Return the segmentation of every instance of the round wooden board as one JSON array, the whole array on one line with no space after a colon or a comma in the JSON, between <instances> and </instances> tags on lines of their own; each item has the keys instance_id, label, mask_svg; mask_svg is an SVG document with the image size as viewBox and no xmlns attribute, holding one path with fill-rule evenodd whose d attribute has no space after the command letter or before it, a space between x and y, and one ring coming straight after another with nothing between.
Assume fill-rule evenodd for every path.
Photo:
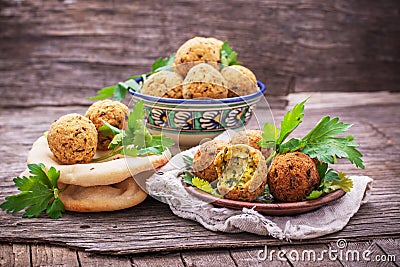
<instances>
[{"instance_id":1,"label":"round wooden board","mask_svg":"<svg viewBox=\"0 0 400 267\"><path fill-rule=\"evenodd\" d=\"M217 197L207 193L193 186L189 185L182 181L182 183L186 190L192 195L202 200L210 203L216 206L240 210L245 207L250 209L253 208L257 211L264 214L269 215L293 215L303 213L314 210L320 207L337 200L347 193L341 189L332 192L321 197L317 199L298 202L275 202L271 203L249 202L226 199Z\"/></svg>"}]
</instances>

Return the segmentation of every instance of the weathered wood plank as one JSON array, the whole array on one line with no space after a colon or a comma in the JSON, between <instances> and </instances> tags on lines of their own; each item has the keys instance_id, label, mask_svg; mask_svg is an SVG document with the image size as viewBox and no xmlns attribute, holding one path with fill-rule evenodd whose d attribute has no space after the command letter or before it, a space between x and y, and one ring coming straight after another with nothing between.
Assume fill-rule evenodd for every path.
<instances>
[{"instance_id":1,"label":"weathered wood plank","mask_svg":"<svg viewBox=\"0 0 400 267\"><path fill-rule=\"evenodd\" d=\"M79 264L80 267L82 267L89 266L87 267L95 266L126 267L130 267L132 266L131 262L129 258L124 256L117 257L113 256L107 256L90 253L83 252L81 251L77 251L77 257Z\"/></svg>"},{"instance_id":2,"label":"weathered wood plank","mask_svg":"<svg viewBox=\"0 0 400 267\"><path fill-rule=\"evenodd\" d=\"M237 266L230 254L228 250L223 251L222 249L217 251L206 251L186 252L182 253L182 259L186 267L187 266L193 266L199 267L203 266L206 267L210 266L221 267L228 267Z\"/></svg>"},{"instance_id":3,"label":"weathered wood plank","mask_svg":"<svg viewBox=\"0 0 400 267\"><path fill-rule=\"evenodd\" d=\"M339 240L336 242L329 245L334 250L332 254L333 258L337 258L337 261L341 262L344 266L348 267L357 266L396 266L393 262L385 261L381 261L380 257L386 253L373 241L363 242L347 242L344 240Z\"/></svg>"},{"instance_id":4,"label":"weathered wood plank","mask_svg":"<svg viewBox=\"0 0 400 267\"><path fill-rule=\"evenodd\" d=\"M0 243L0 266L10 266L21 267L30 266L30 249L28 244L19 244L13 243L15 244L7 243Z\"/></svg>"},{"instance_id":5,"label":"weathered wood plank","mask_svg":"<svg viewBox=\"0 0 400 267\"><path fill-rule=\"evenodd\" d=\"M297 246L293 245L285 246L280 246L278 251L275 253L283 253L284 257L291 265L295 267L302 266L306 267L313 266L341 266L340 262L337 260L332 260L328 257L327 252L329 249L326 244L319 244L317 245L305 245Z\"/></svg>"},{"instance_id":6,"label":"weathered wood plank","mask_svg":"<svg viewBox=\"0 0 400 267\"><path fill-rule=\"evenodd\" d=\"M79 266L79 263L77 257L76 251L68 248L56 246L34 244L31 245L32 261L32 267L45 265L48 266Z\"/></svg>"},{"instance_id":7,"label":"weathered wood plank","mask_svg":"<svg viewBox=\"0 0 400 267\"><path fill-rule=\"evenodd\" d=\"M259 267L268 266L292 266L288 262L286 258L283 258L286 260L278 260L277 253L268 254L268 250L269 251L273 250L278 251L280 247L272 246L268 246L264 247L251 248L237 249L231 249L230 252L231 256L235 262L239 267L251 267L255 266ZM264 252L267 251L267 254Z\"/></svg>"},{"instance_id":8,"label":"weathered wood plank","mask_svg":"<svg viewBox=\"0 0 400 267\"><path fill-rule=\"evenodd\" d=\"M181 267L185 266L182 260L180 253L164 254L156 254L155 253L148 255L149 254L134 256L132 258L132 266L135 267L143 267L162 266Z\"/></svg>"},{"instance_id":9,"label":"weathered wood plank","mask_svg":"<svg viewBox=\"0 0 400 267\"><path fill-rule=\"evenodd\" d=\"M195 35L212 36L229 41L239 53L239 60L252 69L260 80L266 82L270 96L283 95L295 91L360 91L399 90L399 77L396 73L400 66L399 53L400 31L399 5L397 1L390 0L380 5L371 0L365 2L338 0L330 3L312 0L292 1L259 0L250 2L242 0L232 2L224 1L181 1L168 3L168 7L157 1L132 2L123 0L106 3L94 1L15 1L7 0L0 3L0 21L2 28L0 39L0 49L7 52L0 55L0 89L3 93L0 106L28 106L33 103L50 105L87 104L85 98L92 95L103 86L114 84L134 74L146 72L157 57L165 56L176 50L185 40ZM61 91L64 97L60 98Z\"/></svg>"}]
</instances>

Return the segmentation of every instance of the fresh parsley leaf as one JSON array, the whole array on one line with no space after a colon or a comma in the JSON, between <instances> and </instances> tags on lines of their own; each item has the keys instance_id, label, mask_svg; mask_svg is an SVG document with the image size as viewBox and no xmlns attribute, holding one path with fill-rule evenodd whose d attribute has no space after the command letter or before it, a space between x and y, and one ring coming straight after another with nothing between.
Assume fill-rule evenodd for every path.
<instances>
[{"instance_id":1,"label":"fresh parsley leaf","mask_svg":"<svg viewBox=\"0 0 400 267\"><path fill-rule=\"evenodd\" d=\"M108 123L107 121L103 120L102 119L103 124L99 129L99 130L103 136L110 136L114 135L114 136L121 133L122 131L122 130Z\"/></svg>"},{"instance_id":2,"label":"fresh parsley leaf","mask_svg":"<svg viewBox=\"0 0 400 267\"><path fill-rule=\"evenodd\" d=\"M268 122L264 124L262 136L264 138L258 142L259 145L264 148L271 148L275 147L277 138L278 138L279 134L279 129L275 127L275 125L271 123Z\"/></svg>"},{"instance_id":3,"label":"fresh parsley leaf","mask_svg":"<svg viewBox=\"0 0 400 267\"><path fill-rule=\"evenodd\" d=\"M189 184L190 185L194 186L192 182L192 179L195 177L194 174L189 171L185 170L183 173L183 175L181 176L185 183Z\"/></svg>"},{"instance_id":4,"label":"fresh parsley leaf","mask_svg":"<svg viewBox=\"0 0 400 267\"><path fill-rule=\"evenodd\" d=\"M281 123L280 135L279 136L276 141L279 146L287 137L290 134L295 130L302 121L302 119L304 116L304 105L308 98L306 99L300 103L295 105L293 109L288 111L284 116L284 118Z\"/></svg>"},{"instance_id":5,"label":"fresh parsley leaf","mask_svg":"<svg viewBox=\"0 0 400 267\"><path fill-rule=\"evenodd\" d=\"M167 148L171 147L174 143L168 136L160 135L152 136L145 126L143 119L145 114L144 107L144 102L143 100L136 103L128 117L128 126L126 130L121 130L104 121L104 125L99 129L108 133L115 134L109 146L112 151L102 157L91 160L94 162L102 161L115 155L121 154L133 157L154 154L162 154Z\"/></svg>"},{"instance_id":6,"label":"fresh parsley leaf","mask_svg":"<svg viewBox=\"0 0 400 267\"><path fill-rule=\"evenodd\" d=\"M303 148L306 144L303 140L295 138L293 138L288 141L280 145L280 146L279 150L281 154L283 154L287 152L291 152L299 150Z\"/></svg>"},{"instance_id":7,"label":"fresh parsley leaf","mask_svg":"<svg viewBox=\"0 0 400 267\"><path fill-rule=\"evenodd\" d=\"M193 176L191 183L192 181L193 186L194 186L201 190L205 192L213 195L218 197L222 197L223 196L218 193L217 189L213 188L211 184L207 181L199 178L195 176L194 178Z\"/></svg>"},{"instance_id":8,"label":"fresh parsley leaf","mask_svg":"<svg viewBox=\"0 0 400 267\"><path fill-rule=\"evenodd\" d=\"M345 133L352 125L341 122L336 118L331 119L329 116L324 116L319 122L302 140L305 144L303 149L301 151L313 158L318 158L318 160L330 163L335 163L336 157L341 158L348 158L350 162L361 168L364 168L363 162L361 158L362 154L355 148L359 146L359 144L353 141L355 137L349 136L340 138L333 136Z\"/></svg>"},{"instance_id":9,"label":"fresh parsley leaf","mask_svg":"<svg viewBox=\"0 0 400 267\"><path fill-rule=\"evenodd\" d=\"M186 166L186 168L191 169L193 165L193 158L189 156L185 155L183 155L183 160Z\"/></svg>"},{"instance_id":10,"label":"fresh parsley leaf","mask_svg":"<svg viewBox=\"0 0 400 267\"><path fill-rule=\"evenodd\" d=\"M38 217L45 209L49 217L55 219L60 218L61 214L64 210L64 206L62 202L59 198L59 193L60 191L57 184L60 174L61 173L51 166L48 172L43 164L39 163L40 164L29 164L28 167L32 175L28 177L17 177L13 180L15 185L21 192L21 193L5 197L6 201L1 204L0 208L7 212L15 213L25 209L24 217Z\"/></svg>"},{"instance_id":11,"label":"fresh parsley leaf","mask_svg":"<svg viewBox=\"0 0 400 267\"><path fill-rule=\"evenodd\" d=\"M327 189L328 188L333 191L333 190L342 189L346 192L350 192L353 186L353 182L345 173L341 172L339 172L338 175L340 179L341 180L335 180L330 183L330 185L327 185Z\"/></svg>"},{"instance_id":12,"label":"fresh parsley leaf","mask_svg":"<svg viewBox=\"0 0 400 267\"><path fill-rule=\"evenodd\" d=\"M311 200L319 198L324 192L319 190L315 190L311 192L310 195L309 194L306 198L306 200Z\"/></svg>"},{"instance_id":13,"label":"fresh parsley leaf","mask_svg":"<svg viewBox=\"0 0 400 267\"><path fill-rule=\"evenodd\" d=\"M163 58L161 57L156 60L152 65L152 73L154 73L163 70L170 69L171 66L174 61L175 57L175 52L168 57Z\"/></svg>"},{"instance_id":14,"label":"fresh parsley leaf","mask_svg":"<svg viewBox=\"0 0 400 267\"><path fill-rule=\"evenodd\" d=\"M105 87L98 91L96 96L90 97L89 96L88 100L100 100L109 98L113 96L114 95L114 91L116 87L116 85L113 86Z\"/></svg>"},{"instance_id":15,"label":"fresh parsley leaf","mask_svg":"<svg viewBox=\"0 0 400 267\"><path fill-rule=\"evenodd\" d=\"M198 188L208 193L212 193L212 191L213 189L208 181L201 179L197 177L194 177L192 180L193 185Z\"/></svg>"},{"instance_id":16,"label":"fresh parsley leaf","mask_svg":"<svg viewBox=\"0 0 400 267\"><path fill-rule=\"evenodd\" d=\"M222 46L220 51L220 55L222 67L234 65L241 65L242 63L237 61L238 54L231 48L227 42L224 42Z\"/></svg>"}]
</instances>

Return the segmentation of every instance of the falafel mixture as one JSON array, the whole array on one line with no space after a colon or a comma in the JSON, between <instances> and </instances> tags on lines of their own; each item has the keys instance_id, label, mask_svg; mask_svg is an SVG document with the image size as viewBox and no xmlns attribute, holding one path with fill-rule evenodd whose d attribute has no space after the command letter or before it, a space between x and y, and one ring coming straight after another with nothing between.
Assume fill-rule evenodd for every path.
<instances>
[{"instance_id":1,"label":"falafel mixture","mask_svg":"<svg viewBox=\"0 0 400 267\"><path fill-rule=\"evenodd\" d=\"M219 191L224 197L228 199L248 201L252 201L261 196L265 188L267 181L267 168L266 161L261 152L247 145L238 144L225 147L221 152L219 152L214 162L218 175L218 182L217 187Z\"/></svg>"}]
</instances>

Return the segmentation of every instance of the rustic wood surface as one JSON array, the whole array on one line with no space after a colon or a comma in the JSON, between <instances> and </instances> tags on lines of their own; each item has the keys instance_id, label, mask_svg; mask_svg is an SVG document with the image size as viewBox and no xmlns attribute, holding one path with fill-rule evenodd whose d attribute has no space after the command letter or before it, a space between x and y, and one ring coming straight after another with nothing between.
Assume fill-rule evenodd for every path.
<instances>
[{"instance_id":1,"label":"rustic wood surface","mask_svg":"<svg viewBox=\"0 0 400 267\"><path fill-rule=\"evenodd\" d=\"M374 255L396 256L395 262L330 260L326 257L316 265L337 266L400 266L400 179L400 129L400 94L388 92L400 91L400 15L400 3L394 0L378 1L259 0L250 2L245 0L225 1L130 1L124 0L104 1L90 0L86 1L0 0L0 155L0 203L5 196L16 192L11 179L24 170L27 153L35 139L48 129L51 122L60 116L72 112L84 113L91 101L85 100L102 87L114 84L134 74L147 72L155 58L173 53L186 39L196 36L213 36L229 42L239 54L239 60L255 72L259 80L266 83L268 104L273 107L274 118L279 120L287 107L312 94L302 127L296 131L300 135L308 131L322 115L340 116L344 121L354 123L351 131L360 143L366 166L366 170L358 170L343 161L337 167L351 174L365 174L375 179L371 201L363 206L342 231L320 238L304 241L289 242L248 234L230 234L211 232L194 222L175 217L166 205L151 198L131 209L116 212L82 214L66 212L60 220L50 220L44 216L34 219L27 219L0 212L0 266L271 266L316 266L315 262L296 261L285 255L286 262L278 260L275 253L272 260L258 261L257 254L267 246L269 250L303 251L310 248L319 253L335 246L338 238L347 239L349 249L370 249ZM271 117L266 114L267 105L259 104L251 127L258 127Z\"/></svg>"},{"instance_id":2,"label":"rustic wood surface","mask_svg":"<svg viewBox=\"0 0 400 267\"><path fill-rule=\"evenodd\" d=\"M133 75L149 71L152 62L157 58L174 52L186 40L194 36L213 36L223 40L228 40L239 53L239 60L252 69L260 80L267 84L269 96L282 96L290 92L311 91L361 91L400 90L400 77L398 73L400 66L400 2L395 0L375 1L340 0L330 1L306 0L296 1L257 0L249 2L245 0L225 1L155 1L131 1L123 0L105 1L89 0L85 1L67 0L63 1L33 0L0 0L0 75L2 96L0 106L63 105L88 104L86 97L91 96L102 87L112 85ZM280 97L271 104L281 105Z\"/></svg>"},{"instance_id":3,"label":"rustic wood surface","mask_svg":"<svg viewBox=\"0 0 400 267\"><path fill-rule=\"evenodd\" d=\"M235 248L248 248L266 245L273 246L287 246L288 242L249 234L227 234L208 231L197 223L179 218L173 215L166 205L149 197L146 201L133 208L116 212L83 214L66 212L60 220L50 220L44 215L36 219L22 218L1 212L0 241L9 242L21 242L25 244L38 242L46 244L43 248L30 245L31 261L39 264L43 261L35 251L47 252L47 248L54 249L48 244L60 244L72 249L78 248L91 252L110 254L129 254L183 251L197 249L214 249L231 248L235 253L229 253L225 250L218 250L218 258L222 262L239 262ZM359 211L342 231L317 239L292 242L295 247L302 247L306 244L327 244L343 237L350 242L370 242L376 239L400 237L400 199L399 190L400 160L398 154L400 135L398 128L400 118L390 114L398 114L400 110L400 93L379 92L364 94L341 93L335 94L306 93L312 96L306 109L304 122L296 132L299 136L305 133L324 115L340 116L343 121L354 123L350 131L361 144L360 150L364 155L366 170L355 169L348 162L339 162L338 168L351 174L362 174L371 176L375 180L373 192L370 202L361 207ZM16 192L11 179L24 170L27 153L33 141L45 131L53 120L63 114L71 112L85 113L86 106L63 106L59 107L45 106L28 108L0 108L1 144L7 144L0 147L0 152L3 156L0 171L0 198ZM261 126L267 117L266 107L261 102L249 127ZM206 257L182 256L181 260L189 264L199 261L206 261ZM306 96L304 94L292 94L288 96L289 107ZM286 110L273 108L274 119L278 122ZM398 247L389 242L385 246L389 248L387 253L397 253ZM65 261L72 261L72 253L64 251L61 255ZM86 260L90 263L104 260L90 258L81 260L81 264ZM79 250L78 258L88 256ZM146 262L140 254L137 262ZM127 263L126 258L120 258L121 264ZM177 259L169 259L173 262Z\"/></svg>"}]
</instances>

